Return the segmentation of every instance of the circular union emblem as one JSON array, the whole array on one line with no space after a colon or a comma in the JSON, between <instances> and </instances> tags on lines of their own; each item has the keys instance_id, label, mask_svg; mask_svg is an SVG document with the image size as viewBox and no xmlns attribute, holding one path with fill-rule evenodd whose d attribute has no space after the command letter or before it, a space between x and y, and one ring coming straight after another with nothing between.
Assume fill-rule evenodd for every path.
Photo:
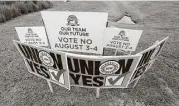
<instances>
[{"instance_id":1,"label":"circular union emblem","mask_svg":"<svg viewBox=\"0 0 179 106\"><path fill-rule=\"evenodd\" d=\"M53 58L51 57L49 53L44 51L40 51L39 53L39 57L43 64L47 66L53 66L54 64Z\"/></svg>"},{"instance_id":2,"label":"circular union emblem","mask_svg":"<svg viewBox=\"0 0 179 106\"><path fill-rule=\"evenodd\" d=\"M118 71L120 66L118 62L114 61L108 61L103 63L102 63L99 68L99 71L103 74L113 74L117 71Z\"/></svg>"}]
</instances>

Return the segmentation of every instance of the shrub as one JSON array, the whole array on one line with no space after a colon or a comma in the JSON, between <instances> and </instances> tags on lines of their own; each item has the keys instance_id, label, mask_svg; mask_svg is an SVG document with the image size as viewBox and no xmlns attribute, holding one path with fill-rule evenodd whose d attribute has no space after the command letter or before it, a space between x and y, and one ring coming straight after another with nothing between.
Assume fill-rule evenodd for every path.
<instances>
[{"instance_id":1,"label":"shrub","mask_svg":"<svg viewBox=\"0 0 179 106\"><path fill-rule=\"evenodd\" d=\"M4 15L7 21L8 20L12 18L12 17L10 9L10 7L6 5L0 5L0 13Z\"/></svg>"},{"instance_id":2,"label":"shrub","mask_svg":"<svg viewBox=\"0 0 179 106\"><path fill-rule=\"evenodd\" d=\"M5 15L0 13L0 23L3 22L7 21L6 20L5 16L3 16Z\"/></svg>"},{"instance_id":3,"label":"shrub","mask_svg":"<svg viewBox=\"0 0 179 106\"><path fill-rule=\"evenodd\" d=\"M46 1L49 6L49 8L53 7L53 3L49 1Z\"/></svg>"},{"instance_id":4,"label":"shrub","mask_svg":"<svg viewBox=\"0 0 179 106\"><path fill-rule=\"evenodd\" d=\"M30 1L26 3L25 2L28 12L34 12L34 3Z\"/></svg>"},{"instance_id":5,"label":"shrub","mask_svg":"<svg viewBox=\"0 0 179 106\"><path fill-rule=\"evenodd\" d=\"M37 0L36 5L38 5L40 11L41 10L43 9L42 2L38 1Z\"/></svg>"},{"instance_id":6,"label":"shrub","mask_svg":"<svg viewBox=\"0 0 179 106\"><path fill-rule=\"evenodd\" d=\"M39 10L39 6L35 4L33 6L34 11L38 11Z\"/></svg>"},{"instance_id":7,"label":"shrub","mask_svg":"<svg viewBox=\"0 0 179 106\"><path fill-rule=\"evenodd\" d=\"M42 4L42 9L46 9L50 8L50 4L49 3L44 1L45 2L41 2Z\"/></svg>"},{"instance_id":8,"label":"shrub","mask_svg":"<svg viewBox=\"0 0 179 106\"><path fill-rule=\"evenodd\" d=\"M6 5L10 5L15 3L15 1L0 1L0 4Z\"/></svg>"},{"instance_id":9,"label":"shrub","mask_svg":"<svg viewBox=\"0 0 179 106\"><path fill-rule=\"evenodd\" d=\"M23 14L27 14L28 12L28 11L25 4L23 3L25 2L17 2L13 5L15 5L15 7L17 7L20 13Z\"/></svg>"},{"instance_id":10,"label":"shrub","mask_svg":"<svg viewBox=\"0 0 179 106\"><path fill-rule=\"evenodd\" d=\"M21 15L21 13L17 7L16 7L14 4L10 6L11 16L12 17L17 17L17 16Z\"/></svg>"},{"instance_id":11,"label":"shrub","mask_svg":"<svg viewBox=\"0 0 179 106\"><path fill-rule=\"evenodd\" d=\"M40 10L41 6L40 8L36 3L35 5L36 1L35 3L32 1L30 1L26 3L26 6L28 10L28 12L34 12Z\"/></svg>"},{"instance_id":12,"label":"shrub","mask_svg":"<svg viewBox=\"0 0 179 106\"><path fill-rule=\"evenodd\" d=\"M25 14L36 11L43 9L45 9L49 8L53 6L51 2L47 1L22 1L24 2L20 1L0 1L0 22L3 22L9 20L14 17L16 17L22 14Z\"/></svg>"}]
</instances>

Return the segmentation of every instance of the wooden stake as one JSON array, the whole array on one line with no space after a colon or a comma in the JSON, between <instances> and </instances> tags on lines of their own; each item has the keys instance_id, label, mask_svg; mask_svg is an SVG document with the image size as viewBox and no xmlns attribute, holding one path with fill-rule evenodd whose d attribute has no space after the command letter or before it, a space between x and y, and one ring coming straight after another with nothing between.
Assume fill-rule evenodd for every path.
<instances>
[{"instance_id":1,"label":"wooden stake","mask_svg":"<svg viewBox=\"0 0 179 106\"><path fill-rule=\"evenodd\" d=\"M96 98L99 98L100 94L100 88L96 88Z\"/></svg>"},{"instance_id":2,"label":"wooden stake","mask_svg":"<svg viewBox=\"0 0 179 106\"><path fill-rule=\"evenodd\" d=\"M52 83L51 85L50 81L47 80L47 82L51 92L53 93L53 92Z\"/></svg>"}]
</instances>

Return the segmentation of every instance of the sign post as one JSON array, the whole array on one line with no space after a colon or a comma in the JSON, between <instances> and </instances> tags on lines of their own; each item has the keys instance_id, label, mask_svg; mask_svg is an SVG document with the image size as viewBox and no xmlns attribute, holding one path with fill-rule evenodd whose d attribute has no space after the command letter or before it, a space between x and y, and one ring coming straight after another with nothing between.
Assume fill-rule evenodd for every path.
<instances>
[{"instance_id":1,"label":"sign post","mask_svg":"<svg viewBox=\"0 0 179 106\"><path fill-rule=\"evenodd\" d=\"M51 82L47 80L47 83L49 87L51 92L53 93L53 88Z\"/></svg>"},{"instance_id":2,"label":"sign post","mask_svg":"<svg viewBox=\"0 0 179 106\"><path fill-rule=\"evenodd\" d=\"M96 88L96 98L99 98L100 96L100 88Z\"/></svg>"}]
</instances>

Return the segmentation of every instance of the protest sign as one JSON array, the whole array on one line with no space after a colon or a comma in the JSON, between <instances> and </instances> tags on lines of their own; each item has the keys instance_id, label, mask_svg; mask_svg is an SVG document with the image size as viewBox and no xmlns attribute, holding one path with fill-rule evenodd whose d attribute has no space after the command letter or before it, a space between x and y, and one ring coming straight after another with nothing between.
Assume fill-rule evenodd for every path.
<instances>
[{"instance_id":1,"label":"protest sign","mask_svg":"<svg viewBox=\"0 0 179 106\"><path fill-rule=\"evenodd\" d=\"M137 54L141 54L142 56L140 60L139 64L138 64L136 69L132 76L131 80L130 78L130 83L139 78L149 69L154 62L154 61L160 52L166 41L169 37L166 37L166 38L162 40L156 44L153 45L147 49Z\"/></svg>"},{"instance_id":2,"label":"protest sign","mask_svg":"<svg viewBox=\"0 0 179 106\"><path fill-rule=\"evenodd\" d=\"M46 79L46 80L57 84L68 89L70 89L69 81L69 77L66 58L66 54L61 52L57 52L50 50L46 48L43 48L26 44L16 41L14 41L14 43L17 48L23 57L26 65L28 69L29 72L42 78Z\"/></svg>"},{"instance_id":3,"label":"protest sign","mask_svg":"<svg viewBox=\"0 0 179 106\"><path fill-rule=\"evenodd\" d=\"M69 54L68 52L67 57L67 62L69 71L70 83L71 86L85 87L90 88L123 88L127 87L128 83L133 71L134 71L139 60L141 56L141 55L120 56L89 56L83 55Z\"/></svg>"},{"instance_id":4,"label":"protest sign","mask_svg":"<svg viewBox=\"0 0 179 106\"><path fill-rule=\"evenodd\" d=\"M108 48L121 49L119 50L130 51L135 51L136 48L139 41L140 37L142 34L142 30L138 30L126 29L121 28L109 27L110 28L106 28L105 33L104 40L104 44L103 42L104 47Z\"/></svg>"},{"instance_id":5,"label":"protest sign","mask_svg":"<svg viewBox=\"0 0 179 106\"><path fill-rule=\"evenodd\" d=\"M51 45L51 49L56 50L67 51L78 52L93 53L98 54L102 54L103 50L102 40L104 36L104 29L105 31L108 15L107 13L97 12L69 12L49 11L42 11L41 13L48 36L50 45Z\"/></svg>"},{"instance_id":6,"label":"protest sign","mask_svg":"<svg viewBox=\"0 0 179 106\"><path fill-rule=\"evenodd\" d=\"M22 43L29 44L37 46L48 46L48 42L46 34L45 29L43 26L38 26L40 27L15 27L17 33L19 38Z\"/></svg>"}]
</instances>

